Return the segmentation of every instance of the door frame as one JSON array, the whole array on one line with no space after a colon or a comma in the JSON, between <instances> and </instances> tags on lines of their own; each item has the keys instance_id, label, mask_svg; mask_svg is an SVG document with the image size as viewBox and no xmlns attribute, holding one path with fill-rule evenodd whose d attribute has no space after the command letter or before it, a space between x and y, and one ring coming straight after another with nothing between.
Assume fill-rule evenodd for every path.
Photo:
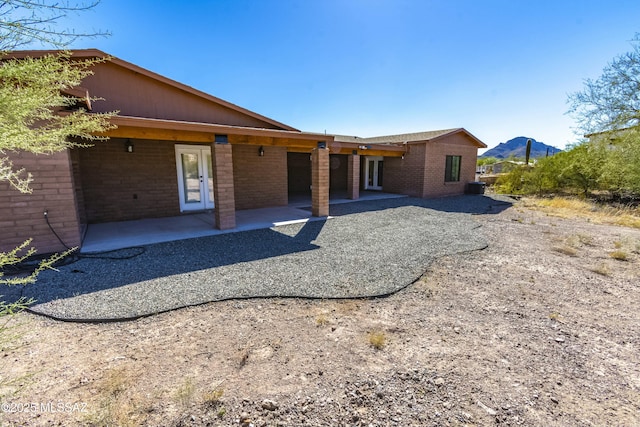
<instances>
[{"instance_id":1,"label":"door frame","mask_svg":"<svg viewBox=\"0 0 640 427\"><path fill-rule=\"evenodd\" d=\"M381 163L385 158L381 156L365 156L364 181L364 190L382 190L383 186L378 184L379 170L380 161ZM370 161L373 161L373 181L371 186L369 183L370 165Z\"/></svg>"},{"instance_id":2,"label":"door frame","mask_svg":"<svg viewBox=\"0 0 640 427\"><path fill-rule=\"evenodd\" d=\"M209 176L211 172L209 163L206 160L208 154L211 159L211 147L204 145L197 145L176 144L175 149L177 176L178 194L181 213L182 212L205 210L214 208L213 188L209 188ZM199 203L187 204L185 201L185 197L183 176L182 160L181 155L184 153L197 155L198 159L198 170L200 177L200 190L201 200Z\"/></svg>"}]
</instances>

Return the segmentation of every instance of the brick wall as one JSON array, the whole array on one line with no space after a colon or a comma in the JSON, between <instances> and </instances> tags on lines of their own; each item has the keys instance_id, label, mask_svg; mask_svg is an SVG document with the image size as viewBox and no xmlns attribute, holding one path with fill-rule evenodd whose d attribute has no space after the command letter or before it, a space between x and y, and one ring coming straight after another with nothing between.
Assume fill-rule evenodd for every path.
<instances>
[{"instance_id":1,"label":"brick wall","mask_svg":"<svg viewBox=\"0 0 640 427\"><path fill-rule=\"evenodd\" d=\"M426 144L426 162L423 197L437 197L450 195L463 194L467 183L475 180L475 174L477 154L477 148L471 144L467 138L460 134L455 134L443 140ZM461 156L460 175L460 181L456 182L445 182L445 167L447 155Z\"/></svg>"},{"instance_id":2,"label":"brick wall","mask_svg":"<svg viewBox=\"0 0 640 427\"><path fill-rule=\"evenodd\" d=\"M211 145L212 161L212 172L214 192L215 206L214 212L216 223L216 227L221 230L236 228L235 205L234 178L232 155L232 146L227 144L214 144Z\"/></svg>"},{"instance_id":3,"label":"brick wall","mask_svg":"<svg viewBox=\"0 0 640 427\"><path fill-rule=\"evenodd\" d=\"M360 184L360 163L361 157L358 155L348 155L347 158L347 198L355 200L359 198Z\"/></svg>"},{"instance_id":4,"label":"brick wall","mask_svg":"<svg viewBox=\"0 0 640 427\"><path fill-rule=\"evenodd\" d=\"M287 174L287 152L286 147L270 146L264 146L264 156L258 156L258 147L254 145L232 145L232 151L236 210L280 206L288 205Z\"/></svg>"},{"instance_id":5,"label":"brick wall","mask_svg":"<svg viewBox=\"0 0 640 427\"><path fill-rule=\"evenodd\" d=\"M330 173L329 158L329 150L326 148L317 148L312 151L312 216L328 216L329 212L329 177Z\"/></svg>"},{"instance_id":6,"label":"brick wall","mask_svg":"<svg viewBox=\"0 0 640 427\"><path fill-rule=\"evenodd\" d=\"M8 251L29 238L33 238L32 246L42 254L61 251L65 249L48 227L43 214L47 210L50 223L65 244L71 247L79 246L81 237L76 205L72 171L69 152L65 151L51 155L36 155L29 153L12 154L10 157L16 168L24 168L32 173L34 180L31 185L33 192L29 194L22 194L12 188L5 182L0 182L0 251Z\"/></svg>"},{"instance_id":7,"label":"brick wall","mask_svg":"<svg viewBox=\"0 0 640 427\"><path fill-rule=\"evenodd\" d=\"M384 160L384 172L383 191L393 193L405 194L414 197L422 197L423 190L425 163L425 148L424 144L416 144L408 147L408 151L405 155L404 159L395 157L394 158L386 157Z\"/></svg>"},{"instance_id":8,"label":"brick wall","mask_svg":"<svg viewBox=\"0 0 640 427\"><path fill-rule=\"evenodd\" d=\"M74 149L69 151L72 166L73 178L76 200L76 208L78 212L79 220L80 224L87 224L87 220L85 211L84 194L82 187L82 183L80 171L80 149Z\"/></svg>"},{"instance_id":9,"label":"brick wall","mask_svg":"<svg viewBox=\"0 0 640 427\"><path fill-rule=\"evenodd\" d=\"M88 223L107 222L179 215L180 211L178 196L176 164L174 143L162 141L142 140L132 140L134 147L134 153L125 152L125 139L114 138L106 142L97 143L92 147L79 150L79 165L86 218Z\"/></svg>"}]
</instances>

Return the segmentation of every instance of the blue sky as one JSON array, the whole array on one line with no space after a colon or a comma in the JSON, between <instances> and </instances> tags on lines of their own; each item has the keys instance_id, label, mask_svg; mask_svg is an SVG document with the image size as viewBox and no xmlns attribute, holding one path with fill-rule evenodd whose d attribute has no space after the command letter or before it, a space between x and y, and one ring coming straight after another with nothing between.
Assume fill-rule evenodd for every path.
<instances>
[{"instance_id":1,"label":"blue sky","mask_svg":"<svg viewBox=\"0 0 640 427\"><path fill-rule=\"evenodd\" d=\"M517 136L526 136L561 148L577 140L574 120L566 114L568 94L582 89L585 78L597 78L605 65L618 55L632 50L630 41L640 29L640 2L619 0L534 1L426 0L244 0L190 1L104 0L92 11L71 17L60 24L79 30L108 30L113 34L109 38L85 39L71 46L75 48L93 47L304 131L369 136L463 127L492 147Z\"/></svg>"}]
</instances>

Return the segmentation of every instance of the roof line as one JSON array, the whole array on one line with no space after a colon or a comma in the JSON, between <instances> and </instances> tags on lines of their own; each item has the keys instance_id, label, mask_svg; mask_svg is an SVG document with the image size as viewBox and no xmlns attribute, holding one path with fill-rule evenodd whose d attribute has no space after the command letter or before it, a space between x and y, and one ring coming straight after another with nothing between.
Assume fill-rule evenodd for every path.
<instances>
[{"instance_id":1,"label":"roof line","mask_svg":"<svg viewBox=\"0 0 640 427\"><path fill-rule=\"evenodd\" d=\"M487 145L480 140L464 128L455 128L457 129L452 129L451 132L445 133L437 136L432 139L431 140L431 141L440 139L445 137L459 132L463 132L467 135L477 144L479 148L487 148Z\"/></svg>"},{"instance_id":2,"label":"roof line","mask_svg":"<svg viewBox=\"0 0 640 427\"><path fill-rule=\"evenodd\" d=\"M465 129L461 128L456 128L430 131L409 133L369 137L363 137L340 135L335 135L337 140L343 140L353 142L375 144L375 145L402 144L416 144L436 141L461 132L468 136L478 148L487 148L485 144Z\"/></svg>"},{"instance_id":3,"label":"roof line","mask_svg":"<svg viewBox=\"0 0 640 427\"><path fill-rule=\"evenodd\" d=\"M111 62L125 68L148 77L223 106L286 130L291 131L301 131L292 127L229 102L157 73L116 57L98 49L92 48L86 49L70 50L72 57L81 58L100 58L107 59ZM49 54L56 54L64 50L28 50L26 51L15 51L7 53L6 56L12 58L23 58L35 55L43 56Z\"/></svg>"},{"instance_id":4,"label":"roof line","mask_svg":"<svg viewBox=\"0 0 640 427\"><path fill-rule=\"evenodd\" d=\"M407 133L386 135L370 137L360 138L364 140L380 139L391 138L405 136L410 137L420 135L426 132L414 132L412 133ZM416 141L429 141L440 137L444 135L448 135L459 131L463 128L452 128L454 129L449 129L430 131L426 131L429 132L445 132L436 136L425 139L419 139L421 140L416 139ZM410 142L409 138L406 142Z\"/></svg>"}]
</instances>

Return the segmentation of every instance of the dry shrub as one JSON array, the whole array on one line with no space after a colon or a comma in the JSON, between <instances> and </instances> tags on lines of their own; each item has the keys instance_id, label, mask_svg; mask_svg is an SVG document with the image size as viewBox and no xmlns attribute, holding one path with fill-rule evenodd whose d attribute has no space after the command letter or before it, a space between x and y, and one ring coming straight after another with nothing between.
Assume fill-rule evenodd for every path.
<instances>
[{"instance_id":1,"label":"dry shrub","mask_svg":"<svg viewBox=\"0 0 640 427\"><path fill-rule=\"evenodd\" d=\"M385 347L385 346L387 342L387 338L384 332L380 331L375 331L369 333L368 337L370 345L376 349L376 350L380 350Z\"/></svg>"},{"instance_id":2,"label":"dry shrub","mask_svg":"<svg viewBox=\"0 0 640 427\"><path fill-rule=\"evenodd\" d=\"M554 246L552 249L557 252L570 256L577 256L577 249L568 245L563 245L559 246Z\"/></svg>"},{"instance_id":3,"label":"dry shrub","mask_svg":"<svg viewBox=\"0 0 640 427\"><path fill-rule=\"evenodd\" d=\"M635 207L600 205L584 199L561 197L554 197L552 198L527 198L524 202L526 206L534 209L538 209L548 214L560 217L567 218L581 217L597 223L611 224L635 228L640 228L640 207Z\"/></svg>"},{"instance_id":4,"label":"dry shrub","mask_svg":"<svg viewBox=\"0 0 640 427\"><path fill-rule=\"evenodd\" d=\"M621 261L625 261L628 259L628 255L625 251L619 250L615 250L617 251L612 252L609 254L611 258Z\"/></svg>"},{"instance_id":5,"label":"dry shrub","mask_svg":"<svg viewBox=\"0 0 640 427\"><path fill-rule=\"evenodd\" d=\"M605 276L610 276L611 272L609 268L605 263L602 263L598 265L589 269L595 273Z\"/></svg>"},{"instance_id":6,"label":"dry shrub","mask_svg":"<svg viewBox=\"0 0 640 427\"><path fill-rule=\"evenodd\" d=\"M89 415L87 420L91 426L99 427L116 426L125 427L143 425L144 418L152 404L133 389L133 386L136 382L136 376L132 374L130 370L124 367L120 367L109 370L102 381L97 383L97 391L100 401L98 412Z\"/></svg>"},{"instance_id":7,"label":"dry shrub","mask_svg":"<svg viewBox=\"0 0 640 427\"><path fill-rule=\"evenodd\" d=\"M175 391L174 396L177 402L184 406L186 406L192 402L195 391L195 386L191 377L187 377L177 390Z\"/></svg>"},{"instance_id":8,"label":"dry shrub","mask_svg":"<svg viewBox=\"0 0 640 427\"><path fill-rule=\"evenodd\" d=\"M326 314L322 313L316 317L316 326L320 327L323 326L327 325L329 323L329 319L327 318Z\"/></svg>"}]
</instances>

